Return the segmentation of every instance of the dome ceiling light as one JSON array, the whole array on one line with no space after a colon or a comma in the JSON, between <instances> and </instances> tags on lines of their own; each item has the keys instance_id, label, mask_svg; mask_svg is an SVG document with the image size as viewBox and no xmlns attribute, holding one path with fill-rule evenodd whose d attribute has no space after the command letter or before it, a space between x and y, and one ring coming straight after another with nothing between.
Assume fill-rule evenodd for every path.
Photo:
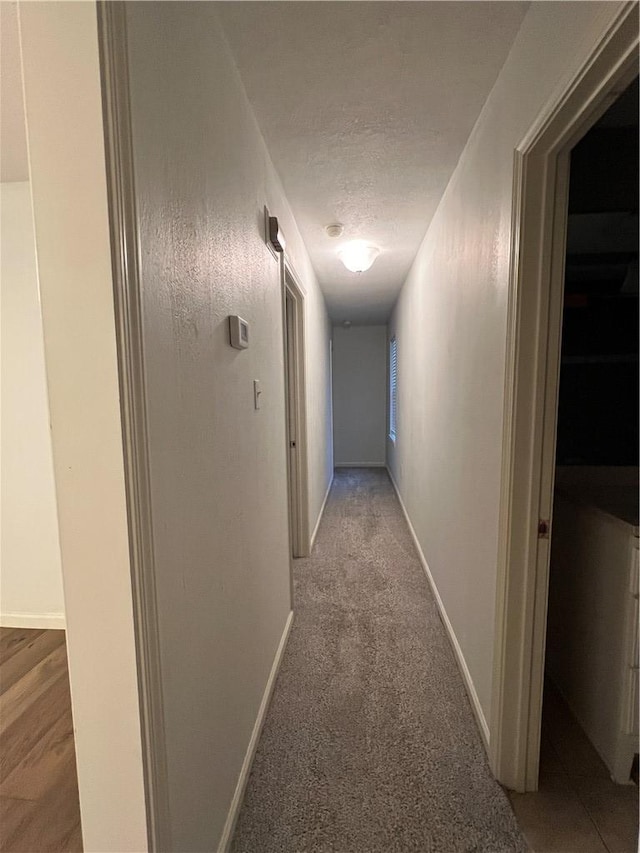
<instances>
[{"instance_id":1,"label":"dome ceiling light","mask_svg":"<svg viewBox=\"0 0 640 853\"><path fill-rule=\"evenodd\" d=\"M356 240L348 243L341 247L338 252L338 256L344 265L349 271L359 273L366 271L370 268L379 254L380 250L364 241L360 240Z\"/></svg>"}]
</instances>

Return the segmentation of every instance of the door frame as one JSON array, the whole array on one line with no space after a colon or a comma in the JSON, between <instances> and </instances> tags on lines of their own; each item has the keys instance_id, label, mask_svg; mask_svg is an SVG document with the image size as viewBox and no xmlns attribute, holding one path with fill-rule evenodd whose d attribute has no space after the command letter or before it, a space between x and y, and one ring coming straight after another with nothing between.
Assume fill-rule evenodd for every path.
<instances>
[{"instance_id":1,"label":"door frame","mask_svg":"<svg viewBox=\"0 0 640 853\"><path fill-rule=\"evenodd\" d=\"M638 5L625 2L581 69L563 91L554 97L514 152L511 264L508 304L504 418L492 700L490 728L490 761L495 777L507 787L521 792L537 790L538 783L550 549L549 533L539 533L539 520L551 520L553 499L570 151L638 74Z\"/></svg>"},{"instance_id":2,"label":"door frame","mask_svg":"<svg viewBox=\"0 0 640 853\"><path fill-rule=\"evenodd\" d=\"M305 324L304 319L305 306L304 302L305 294L289 258L285 254L282 264L283 333L284 343L284 359L288 359L286 298L288 293L294 307L294 339L293 343L294 355L294 416L296 437L296 464L294 470L291 466L288 409L288 403L285 398L287 452L287 480L289 499L289 518L291 553L294 558L308 556L310 552L310 538L308 504L308 454L306 404ZM285 396L289 392L285 370ZM293 605L293 581L292 583L292 607Z\"/></svg>"},{"instance_id":3,"label":"door frame","mask_svg":"<svg viewBox=\"0 0 640 853\"><path fill-rule=\"evenodd\" d=\"M171 840L166 745L161 675L151 504L140 276L139 238L133 160L125 4L111 0L97 0L100 70L102 83L107 187L110 225L118 368L119 375L131 570L139 693L148 841L150 851L165 851L173 849Z\"/></svg>"}]
</instances>

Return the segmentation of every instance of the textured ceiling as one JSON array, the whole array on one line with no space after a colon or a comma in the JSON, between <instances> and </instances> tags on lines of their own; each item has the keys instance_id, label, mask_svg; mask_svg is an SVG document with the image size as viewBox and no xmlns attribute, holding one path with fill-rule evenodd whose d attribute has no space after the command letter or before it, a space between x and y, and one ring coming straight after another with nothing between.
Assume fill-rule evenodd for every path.
<instances>
[{"instance_id":1,"label":"textured ceiling","mask_svg":"<svg viewBox=\"0 0 640 853\"><path fill-rule=\"evenodd\" d=\"M28 166L24 107L21 72L17 13L17 3L0 0L0 181L28 181Z\"/></svg>"},{"instance_id":2,"label":"textured ceiling","mask_svg":"<svg viewBox=\"0 0 640 853\"><path fill-rule=\"evenodd\" d=\"M475 122L505 60L529 4L511 2L242 2L220 2L219 13L249 98L307 246L334 320L358 323L385 322ZM337 258L339 243L356 238L368 239L382 250L370 271L362 274L348 273ZM345 224L343 237L331 241L323 227L335 221Z\"/></svg>"}]
</instances>

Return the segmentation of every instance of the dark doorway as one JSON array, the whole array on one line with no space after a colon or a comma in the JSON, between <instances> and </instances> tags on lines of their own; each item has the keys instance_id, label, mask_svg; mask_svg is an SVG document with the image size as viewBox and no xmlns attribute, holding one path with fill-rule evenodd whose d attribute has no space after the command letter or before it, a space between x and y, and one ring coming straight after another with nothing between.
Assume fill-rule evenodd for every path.
<instances>
[{"instance_id":1,"label":"dark doorway","mask_svg":"<svg viewBox=\"0 0 640 853\"><path fill-rule=\"evenodd\" d=\"M550 777L563 777L562 785L578 799L608 846L607 832L616 849L636 849L638 798L631 776L638 736L638 667L637 644L638 606L638 84L637 78L572 151L558 415L555 489L548 605L546 663L540 770L541 788ZM617 818L612 822L589 810L596 800Z\"/></svg>"}]
</instances>

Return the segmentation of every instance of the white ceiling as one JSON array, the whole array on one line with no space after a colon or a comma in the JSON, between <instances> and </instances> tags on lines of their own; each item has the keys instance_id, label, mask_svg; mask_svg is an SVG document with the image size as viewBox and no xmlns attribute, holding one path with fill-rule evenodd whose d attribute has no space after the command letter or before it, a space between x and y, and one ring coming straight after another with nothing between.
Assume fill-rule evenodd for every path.
<instances>
[{"instance_id":1,"label":"white ceiling","mask_svg":"<svg viewBox=\"0 0 640 853\"><path fill-rule=\"evenodd\" d=\"M219 13L251 103L300 228L334 320L361 323L385 322L476 120L502 66L529 4L514 2L244 2L220 2ZM348 273L336 256L339 243L355 238L367 239L382 250L371 270L361 274ZM334 241L325 235L323 227L336 221L345 225L344 236Z\"/></svg>"},{"instance_id":2,"label":"white ceiling","mask_svg":"<svg viewBox=\"0 0 640 853\"><path fill-rule=\"evenodd\" d=\"M17 3L0 0L0 181L24 181L29 179L25 123L25 114L22 84L17 13Z\"/></svg>"}]
</instances>

